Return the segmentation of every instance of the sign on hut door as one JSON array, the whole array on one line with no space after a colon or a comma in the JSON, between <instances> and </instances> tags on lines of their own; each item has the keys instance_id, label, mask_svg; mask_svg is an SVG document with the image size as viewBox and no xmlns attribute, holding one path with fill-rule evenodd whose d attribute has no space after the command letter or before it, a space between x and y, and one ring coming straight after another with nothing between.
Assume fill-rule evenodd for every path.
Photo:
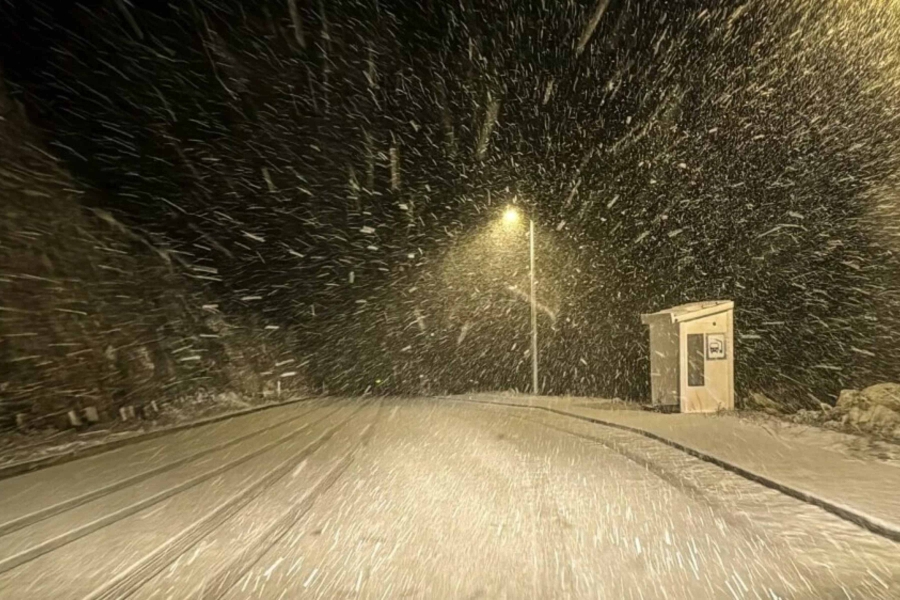
<instances>
[{"instance_id":1,"label":"sign on hut door","mask_svg":"<svg viewBox=\"0 0 900 600\"><path fill-rule=\"evenodd\" d=\"M726 345L726 337L725 333L710 333L706 335L706 360L723 360L727 358Z\"/></svg>"}]
</instances>

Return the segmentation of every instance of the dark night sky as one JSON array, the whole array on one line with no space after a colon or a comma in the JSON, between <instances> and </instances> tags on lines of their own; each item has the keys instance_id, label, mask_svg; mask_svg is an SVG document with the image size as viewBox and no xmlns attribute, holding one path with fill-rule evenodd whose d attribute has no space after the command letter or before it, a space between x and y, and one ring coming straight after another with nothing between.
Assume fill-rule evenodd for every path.
<instances>
[{"instance_id":1,"label":"dark night sky","mask_svg":"<svg viewBox=\"0 0 900 600\"><path fill-rule=\"evenodd\" d=\"M178 256L185 275L219 299L225 313L255 312L270 323L297 331L313 375L332 389L359 390L386 378L394 391L526 388L529 375L527 302L508 287L524 288L528 270L523 237L498 246L491 241L492 224L509 201L519 203L538 223L540 294L556 319L541 315L543 387L548 392L641 397L647 393L646 335L638 314L699 299L730 298L737 302L739 392L753 390L824 399L844 388L898 377L896 226L900 61L892 40L900 39L900 11L875 0L722 2L637 0L412 2L206 1L158 3L105 0L56 8L56 2L0 0L0 59L7 82L55 153L86 189L85 203L105 209Z\"/></svg>"}]
</instances>

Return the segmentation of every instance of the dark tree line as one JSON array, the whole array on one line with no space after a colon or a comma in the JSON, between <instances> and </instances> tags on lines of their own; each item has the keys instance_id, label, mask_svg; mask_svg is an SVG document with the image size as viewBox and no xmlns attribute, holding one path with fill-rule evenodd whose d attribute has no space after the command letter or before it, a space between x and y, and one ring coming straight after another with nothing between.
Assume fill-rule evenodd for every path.
<instances>
[{"instance_id":1,"label":"dark tree line","mask_svg":"<svg viewBox=\"0 0 900 600\"><path fill-rule=\"evenodd\" d=\"M795 401L832 398L841 388L897 378L897 282L888 224L894 200L872 195L897 173L897 62L889 40L898 27L889 10L869 1L849 9L823 1L687 2L611 1L591 33L595 2L255 2L119 3L110 1L60 9L42 1L4 5L2 54L10 84L67 168L98 192L82 199L141 231L173 256L198 290L214 295L227 314L256 314L294 334L317 381L332 390L457 391L528 386L527 304L509 288L523 289L522 264L499 272L472 253L505 203L515 200L539 223L542 295L555 317L541 317L544 391L643 398L647 391L647 346L638 314L697 299L732 298L737 304L739 389L762 390ZM457 277L446 278L453 261L465 263Z\"/></svg>"}]
</instances>

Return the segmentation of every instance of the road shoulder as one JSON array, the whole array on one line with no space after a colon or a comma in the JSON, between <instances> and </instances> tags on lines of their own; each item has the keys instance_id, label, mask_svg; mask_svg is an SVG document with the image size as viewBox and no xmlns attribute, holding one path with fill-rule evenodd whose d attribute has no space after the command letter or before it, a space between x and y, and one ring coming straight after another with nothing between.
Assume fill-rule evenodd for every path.
<instances>
[{"instance_id":1,"label":"road shoulder","mask_svg":"<svg viewBox=\"0 0 900 600\"><path fill-rule=\"evenodd\" d=\"M303 396L290 398L279 402L262 404L234 410L229 410L210 416L154 426L151 422L140 429L121 431L108 431L55 444L51 441L39 441L29 446L26 452L19 451L14 454L12 459L3 460L0 456L0 480L7 479L18 475L110 451L125 446L153 439L173 433L206 425L265 410L311 400L316 398Z\"/></svg>"},{"instance_id":2,"label":"road shoulder","mask_svg":"<svg viewBox=\"0 0 900 600\"><path fill-rule=\"evenodd\" d=\"M630 410L607 410L560 398L539 398L524 396L473 396L455 397L466 401L496 403L550 411L636 432L668 444L757 482L819 507L885 537L900 542L900 497L896 492L900 487L900 468L889 463L855 458L805 442L777 437L764 427L732 415L664 414Z\"/></svg>"}]
</instances>

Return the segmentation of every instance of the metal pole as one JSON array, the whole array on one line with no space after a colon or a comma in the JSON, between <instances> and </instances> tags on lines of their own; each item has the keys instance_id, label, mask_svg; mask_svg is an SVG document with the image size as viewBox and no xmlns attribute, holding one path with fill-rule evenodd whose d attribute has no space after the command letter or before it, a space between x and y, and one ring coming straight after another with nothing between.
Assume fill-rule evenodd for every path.
<instances>
[{"instance_id":1,"label":"metal pole","mask_svg":"<svg viewBox=\"0 0 900 600\"><path fill-rule=\"evenodd\" d=\"M531 307L531 334L532 374L532 391L534 395L539 395L538 362L537 327L536 302L535 285L535 239L534 222L530 218L529 224L530 260L530 285Z\"/></svg>"}]
</instances>

